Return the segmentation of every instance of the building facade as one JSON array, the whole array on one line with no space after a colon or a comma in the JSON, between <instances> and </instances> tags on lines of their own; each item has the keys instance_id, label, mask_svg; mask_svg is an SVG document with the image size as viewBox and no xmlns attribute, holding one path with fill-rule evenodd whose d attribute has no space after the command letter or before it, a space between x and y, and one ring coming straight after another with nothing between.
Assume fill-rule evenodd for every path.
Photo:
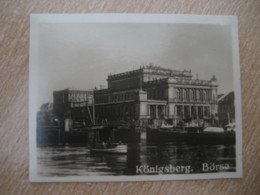
<instances>
[{"instance_id":1,"label":"building facade","mask_svg":"<svg viewBox=\"0 0 260 195\"><path fill-rule=\"evenodd\" d=\"M217 80L214 75L211 80L199 80L198 78L194 79L190 70L179 71L153 66L146 66L139 69L118 74L110 75L107 77L108 89L95 90L94 93L96 116L98 120L138 120L141 124L146 123L151 119L184 120L189 121L193 119L212 119L217 116L218 108L217 100L218 88Z\"/></svg>"}]
</instances>

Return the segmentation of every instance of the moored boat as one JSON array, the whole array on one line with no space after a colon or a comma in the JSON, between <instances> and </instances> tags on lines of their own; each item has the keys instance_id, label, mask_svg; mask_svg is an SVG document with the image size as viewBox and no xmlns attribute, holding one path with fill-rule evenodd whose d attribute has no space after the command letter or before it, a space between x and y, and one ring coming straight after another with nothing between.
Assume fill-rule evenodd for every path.
<instances>
[{"instance_id":1,"label":"moored boat","mask_svg":"<svg viewBox=\"0 0 260 195\"><path fill-rule=\"evenodd\" d=\"M127 154L127 145L125 144L112 144L109 146L108 146L104 143L102 144L91 148L90 151L93 153L97 153L114 154Z\"/></svg>"}]
</instances>

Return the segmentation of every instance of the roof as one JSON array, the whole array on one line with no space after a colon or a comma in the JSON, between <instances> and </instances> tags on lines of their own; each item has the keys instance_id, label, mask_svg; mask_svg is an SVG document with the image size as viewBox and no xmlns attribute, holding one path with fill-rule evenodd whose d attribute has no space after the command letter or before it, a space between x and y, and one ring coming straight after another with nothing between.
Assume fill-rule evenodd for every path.
<instances>
[{"instance_id":1,"label":"roof","mask_svg":"<svg viewBox=\"0 0 260 195\"><path fill-rule=\"evenodd\" d=\"M219 96L218 102L222 100L229 95L235 92L232 91L228 93L223 95L220 97Z\"/></svg>"}]
</instances>

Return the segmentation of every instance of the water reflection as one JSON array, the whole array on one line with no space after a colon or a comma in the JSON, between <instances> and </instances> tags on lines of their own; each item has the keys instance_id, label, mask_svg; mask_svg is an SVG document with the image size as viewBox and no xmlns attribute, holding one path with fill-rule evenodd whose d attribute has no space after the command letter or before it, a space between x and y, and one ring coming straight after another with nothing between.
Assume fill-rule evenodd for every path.
<instances>
[{"instance_id":1,"label":"water reflection","mask_svg":"<svg viewBox=\"0 0 260 195\"><path fill-rule=\"evenodd\" d=\"M37 156L38 162L38 174L41 176L82 176L105 175L136 175L136 166L147 165L151 167L160 166L185 166L190 165L192 168L192 173L202 173L202 163L228 164L229 168L224 171L235 171L235 146L215 145L206 146L196 145L190 145L183 143L147 144L143 141L139 144L128 145L128 150L127 155L109 154L94 154L90 152L90 149L84 146L72 145L53 147L39 147ZM211 171L216 173L216 170Z\"/></svg>"}]
</instances>

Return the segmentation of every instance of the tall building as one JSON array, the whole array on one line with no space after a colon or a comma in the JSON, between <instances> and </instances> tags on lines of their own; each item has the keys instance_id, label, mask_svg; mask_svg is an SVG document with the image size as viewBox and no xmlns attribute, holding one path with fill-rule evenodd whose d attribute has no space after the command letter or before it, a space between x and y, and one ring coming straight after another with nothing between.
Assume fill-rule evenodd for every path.
<instances>
[{"instance_id":1,"label":"tall building","mask_svg":"<svg viewBox=\"0 0 260 195\"><path fill-rule=\"evenodd\" d=\"M216 117L218 110L217 103L218 85L216 77L213 75L212 80L200 80L197 78L193 79L192 76L191 70L186 70L180 71L168 69L150 65L139 69L118 74L109 75L107 79L108 89L94 90L96 117L100 120L138 120L141 124L145 124L151 119L183 120L202 119L212 119Z\"/></svg>"}]
</instances>

